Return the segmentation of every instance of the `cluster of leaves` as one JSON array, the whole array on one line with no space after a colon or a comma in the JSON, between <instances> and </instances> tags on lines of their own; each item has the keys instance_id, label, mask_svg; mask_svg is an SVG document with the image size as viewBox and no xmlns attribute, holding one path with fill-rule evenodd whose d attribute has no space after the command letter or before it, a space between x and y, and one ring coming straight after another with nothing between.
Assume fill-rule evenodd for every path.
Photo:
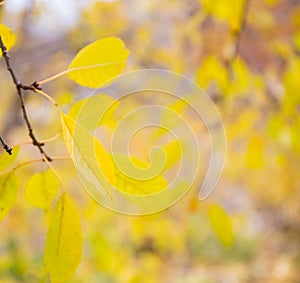
<instances>
[{"instance_id":1,"label":"cluster of leaves","mask_svg":"<svg viewBox=\"0 0 300 283\"><path fill-rule=\"evenodd\" d=\"M52 203L58 194L60 185L59 178L56 172L49 163L49 170L33 175L28 182L25 193L26 198L30 204L43 210L50 215L49 225L46 239L44 256L45 268L50 274L51 282L65 282L71 278L77 267L81 259L82 251L82 235L80 222L77 210L70 197L64 191L60 195L52 209ZM105 82L119 74L124 68L129 52L125 49L124 44L119 38L112 37L99 40L83 48L75 57L65 72L72 79L79 84L84 86L97 88ZM9 169L17 157L20 146L14 146L12 157L4 153L0 158L1 170L3 172L0 177L1 188L0 189L0 221L4 218L12 207L15 201L17 193L17 184L14 175L16 170L23 165L30 164L30 161L19 165ZM113 165L107 153L99 142L86 131L81 132L81 138L92 145L96 142L96 153L99 158L99 165L104 172L105 176L113 174ZM76 121L70 116L64 113L53 100L49 98L56 106L60 114L65 136L66 145L72 158L73 144L77 142L73 140L73 131ZM4 44L8 50L12 47L15 41L15 36L13 32L1 23L0 28L0 33ZM79 152L87 162L87 166L90 166L85 153L82 153L83 148L78 147ZM72 112L82 101L73 107ZM37 89L38 92L43 93Z\"/></svg>"},{"instance_id":2,"label":"cluster of leaves","mask_svg":"<svg viewBox=\"0 0 300 283\"><path fill-rule=\"evenodd\" d=\"M46 93L41 90L40 86L65 74L81 86L93 88L98 88L121 73L125 66L129 53L121 39L114 37L108 37L91 43L80 50L66 70L43 81L36 83L36 87L33 91L49 99L59 113L66 146L72 159L74 159L74 150L81 160L80 166L90 174L101 182L105 179L125 193L142 194L152 193L164 189L167 185L166 179L160 177L156 178L149 183L134 182L115 167L110 155L99 141L92 133L100 125L94 120L95 115L107 110L106 106L112 104L113 99L108 96L101 94L82 99L72 105L68 113L64 113L57 103ZM72 276L81 260L82 252L82 232L78 213L72 199L64 190L58 174L48 160L37 160L47 162L49 170L31 176L26 186L25 195L26 200L35 207L43 210L49 219L48 224L49 225L45 243L45 251L44 255L45 271L50 273L51 282L55 283L68 281ZM36 162L36 160L24 162L18 165L14 164L19 152L20 146L13 147L13 155L2 154L0 158L1 183L0 194L0 221L6 216L14 204L18 189L17 182L15 176L17 169L31 163ZM225 211L220 206L214 205L208 209L208 217L215 234L224 246L231 246L233 242L233 234L231 221ZM0 33L4 43L8 50L12 47L15 41L15 36L6 26L0 25ZM169 157L167 167L173 165L178 157L178 144L170 143L163 148ZM148 163L137 158L130 159L140 168L148 167ZM110 109L101 123L110 126L111 121L110 116L115 109ZM185 106L174 103L169 107L179 113ZM97 189L101 190L104 195L111 198L110 192L99 186ZM96 156L96 164L91 157L94 152ZM114 156L122 161L126 156ZM94 151L90 152L89 147ZM76 136L74 133L76 127Z\"/></svg>"}]
</instances>

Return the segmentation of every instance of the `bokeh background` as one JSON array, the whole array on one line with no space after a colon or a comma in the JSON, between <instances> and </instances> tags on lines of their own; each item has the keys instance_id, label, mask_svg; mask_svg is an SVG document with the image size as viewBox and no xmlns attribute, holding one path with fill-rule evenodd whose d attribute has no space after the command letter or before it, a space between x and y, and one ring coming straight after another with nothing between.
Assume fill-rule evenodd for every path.
<instances>
[{"instance_id":1,"label":"bokeh background","mask_svg":"<svg viewBox=\"0 0 300 283\"><path fill-rule=\"evenodd\" d=\"M214 193L206 201L198 202L196 189L173 207L162 213L143 217L129 217L110 212L93 201L80 185L70 161L55 162L55 167L63 178L66 189L74 199L79 210L83 229L84 248L82 261L71 282L106 283L150 283L154 282L177 283L300 282L300 79L300 0L169 0L79 1L7 0L0 8L1 21L17 34L17 43L11 52L12 63L22 81L27 83L46 78L66 68L78 50L94 40L108 36L117 36L123 39L130 51L127 70L146 68L160 68L186 75L203 87L219 109L227 134L227 159L223 175ZM43 270L43 250L48 219L42 211L32 207L24 198L24 188L31 174L47 169L45 164L33 164L18 171L19 189L16 205L0 225L0 282L48 282ZM3 63L0 72L0 131L11 145L29 141L20 112L18 98ZM38 137L43 140L54 136L61 130L56 110L45 99L29 93L25 99ZM90 92L63 77L43 87L61 105L69 105ZM210 205L219 205L230 219L233 229L232 241L226 245L217 237L208 217ZM36 149L29 145L23 145L16 163L39 157ZM67 153L61 139L47 143L47 151L56 155Z\"/></svg>"}]
</instances>

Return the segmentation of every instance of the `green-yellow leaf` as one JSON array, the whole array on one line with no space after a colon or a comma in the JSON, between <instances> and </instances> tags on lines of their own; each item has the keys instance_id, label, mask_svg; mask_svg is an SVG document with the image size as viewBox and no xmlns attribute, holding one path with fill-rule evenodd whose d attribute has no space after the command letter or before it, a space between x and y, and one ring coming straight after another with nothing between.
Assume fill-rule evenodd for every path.
<instances>
[{"instance_id":1,"label":"green-yellow leaf","mask_svg":"<svg viewBox=\"0 0 300 283\"><path fill-rule=\"evenodd\" d=\"M98 40L86 46L79 51L67 69L68 76L73 80L80 85L93 88L98 88L108 81L119 75L125 67L129 52L126 48L124 43L121 39L114 37L110 37Z\"/></svg>"},{"instance_id":2,"label":"green-yellow leaf","mask_svg":"<svg viewBox=\"0 0 300 283\"><path fill-rule=\"evenodd\" d=\"M4 25L0 23L0 35L5 46L8 51L14 46L16 40L16 36L15 35L9 28ZM2 56L2 53L0 52L1 53L0 56Z\"/></svg>"},{"instance_id":3,"label":"green-yellow leaf","mask_svg":"<svg viewBox=\"0 0 300 283\"><path fill-rule=\"evenodd\" d=\"M50 274L51 283L63 283L68 281L72 277L80 262L82 255L82 234L79 216L77 210L72 201L65 193L60 198L53 212L46 239L44 259L46 269Z\"/></svg>"},{"instance_id":4,"label":"green-yellow leaf","mask_svg":"<svg viewBox=\"0 0 300 283\"><path fill-rule=\"evenodd\" d=\"M15 177L10 172L9 174L1 175L0 178L0 221L2 221L4 217L5 217L12 207L15 201L17 193L17 187Z\"/></svg>"},{"instance_id":5,"label":"green-yellow leaf","mask_svg":"<svg viewBox=\"0 0 300 283\"><path fill-rule=\"evenodd\" d=\"M61 121L65 142L71 157L78 172L90 181L102 194L110 199L113 198L109 188L115 184L115 172L113 163L110 157L98 139L78 123L71 117L61 112Z\"/></svg>"},{"instance_id":6,"label":"green-yellow leaf","mask_svg":"<svg viewBox=\"0 0 300 283\"><path fill-rule=\"evenodd\" d=\"M17 157L19 152L20 146L15 146L12 151L12 155L9 155L5 152L4 151L0 157L0 171L1 171L7 168L12 165L14 161L15 161Z\"/></svg>"},{"instance_id":7,"label":"green-yellow leaf","mask_svg":"<svg viewBox=\"0 0 300 283\"><path fill-rule=\"evenodd\" d=\"M46 210L50 207L53 199L57 193L59 186L59 182L54 174L51 170L47 170L47 171L33 175L30 179L26 187L25 196L28 202L37 207Z\"/></svg>"},{"instance_id":8,"label":"green-yellow leaf","mask_svg":"<svg viewBox=\"0 0 300 283\"><path fill-rule=\"evenodd\" d=\"M221 243L225 246L231 246L234 240L233 233L232 223L230 218L224 210L223 208L217 205L211 205L209 208L208 213L208 217L213 230L215 234Z\"/></svg>"},{"instance_id":9,"label":"green-yellow leaf","mask_svg":"<svg viewBox=\"0 0 300 283\"><path fill-rule=\"evenodd\" d=\"M163 150L166 157L166 163L164 169L166 170L177 163L178 163L179 160L183 153L182 150L182 146L178 140L173 140L175 141L172 141L163 146L162 149ZM153 162L156 163L156 162L159 163L160 155L158 151L154 151L153 158ZM155 153L157 152L158 154Z\"/></svg>"},{"instance_id":10,"label":"green-yellow leaf","mask_svg":"<svg viewBox=\"0 0 300 283\"><path fill-rule=\"evenodd\" d=\"M93 131L94 130L101 125L106 125L111 127L115 125L115 123L112 124L112 115L118 106L119 103L114 101L110 96L102 94L97 95L88 97L80 100L73 105L67 114L70 116L89 131Z\"/></svg>"},{"instance_id":11,"label":"green-yellow leaf","mask_svg":"<svg viewBox=\"0 0 300 283\"><path fill-rule=\"evenodd\" d=\"M149 178L149 171L143 171L151 166L150 163L140 159L132 156L128 156L124 154L114 154L113 158L118 166L115 166L116 178L116 187L119 191L124 192L128 194L139 195L147 195L157 193L167 188L168 184L165 178L161 174L155 175L151 178ZM137 175L135 168L139 171L139 178L135 178L129 177L133 175ZM131 163L136 167L130 167L126 165ZM152 171L157 171L155 167Z\"/></svg>"}]
</instances>

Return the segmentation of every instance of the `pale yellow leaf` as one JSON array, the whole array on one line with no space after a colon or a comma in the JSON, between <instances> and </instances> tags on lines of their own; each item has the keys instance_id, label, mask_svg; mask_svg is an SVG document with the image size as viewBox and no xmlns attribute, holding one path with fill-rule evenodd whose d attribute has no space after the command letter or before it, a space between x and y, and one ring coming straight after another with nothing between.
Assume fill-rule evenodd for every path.
<instances>
[{"instance_id":1,"label":"pale yellow leaf","mask_svg":"<svg viewBox=\"0 0 300 283\"><path fill-rule=\"evenodd\" d=\"M51 283L63 283L68 281L72 277L80 262L82 255L82 234L79 216L77 210L72 201L65 193L60 198L52 214L50 225L47 233L44 256L45 268L50 275Z\"/></svg>"},{"instance_id":2,"label":"pale yellow leaf","mask_svg":"<svg viewBox=\"0 0 300 283\"><path fill-rule=\"evenodd\" d=\"M161 147L164 152L166 160L166 163L164 169L166 170L177 163L182 155L182 146L178 140L174 140ZM154 152L153 157L153 161L154 163L159 162L160 156L158 151ZM155 153L157 152L158 154Z\"/></svg>"},{"instance_id":3,"label":"pale yellow leaf","mask_svg":"<svg viewBox=\"0 0 300 283\"><path fill-rule=\"evenodd\" d=\"M66 144L77 171L91 182L102 194L112 200L112 195L109 189L115 184L115 172L113 163L110 157L98 139L78 123L71 117L61 112L61 117L62 127Z\"/></svg>"},{"instance_id":4,"label":"pale yellow leaf","mask_svg":"<svg viewBox=\"0 0 300 283\"><path fill-rule=\"evenodd\" d=\"M98 40L86 46L79 51L67 69L67 75L77 83L83 86L94 88L102 86L103 84L119 75L125 67L129 52L126 48L124 43L121 39L114 37L110 37Z\"/></svg>"},{"instance_id":5,"label":"pale yellow leaf","mask_svg":"<svg viewBox=\"0 0 300 283\"><path fill-rule=\"evenodd\" d=\"M138 158L132 156L128 156L124 154L114 154L113 158L115 161L116 183L116 188L120 191L124 192L128 194L139 195L147 195L156 193L161 191L167 188L168 184L165 178L160 174L153 174L153 178L150 178L149 171L145 170L151 166L150 163ZM151 167L153 172L157 171L156 168ZM136 177L138 171L138 178L133 178L133 174ZM129 166L131 163L134 167Z\"/></svg>"},{"instance_id":6,"label":"pale yellow leaf","mask_svg":"<svg viewBox=\"0 0 300 283\"><path fill-rule=\"evenodd\" d=\"M0 178L0 222L5 217L12 207L15 201L17 193L17 187L15 177L10 172L9 174L1 175Z\"/></svg>"},{"instance_id":7,"label":"pale yellow leaf","mask_svg":"<svg viewBox=\"0 0 300 283\"><path fill-rule=\"evenodd\" d=\"M25 196L28 202L37 207L46 210L50 207L53 199L57 193L59 186L59 182L56 177L54 173L49 169L47 171L33 175L30 179L26 187Z\"/></svg>"},{"instance_id":8,"label":"pale yellow leaf","mask_svg":"<svg viewBox=\"0 0 300 283\"><path fill-rule=\"evenodd\" d=\"M73 105L67 114L70 116L85 128L90 131L94 130L101 125L113 126L115 123L112 124L112 115L118 106L120 104L110 97L110 96L102 94L91 96L80 100Z\"/></svg>"}]
</instances>

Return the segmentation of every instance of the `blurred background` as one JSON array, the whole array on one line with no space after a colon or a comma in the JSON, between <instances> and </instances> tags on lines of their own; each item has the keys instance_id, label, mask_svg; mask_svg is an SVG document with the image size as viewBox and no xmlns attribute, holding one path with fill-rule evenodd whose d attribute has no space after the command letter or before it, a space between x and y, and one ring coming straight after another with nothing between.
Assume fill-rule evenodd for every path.
<instances>
[{"instance_id":1,"label":"blurred background","mask_svg":"<svg viewBox=\"0 0 300 283\"><path fill-rule=\"evenodd\" d=\"M222 177L214 193L206 201L198 202L196 189L167 211L152 216L136 217L123 216L109 211L94 202L79 184L70 161L55 162L55 167L63 178L66 189L73 197L79 210L83 229L84 248L82 261L71 282L137 283L142 282L187 283L300 282L300 78L300 0L294 0L166 0L82 1L7 0L0 8L1 21L17 34L17 43L10 53L12 62L22 82L27 83L46 78L65 69L80 48L97 39L109 36L117 36L123 39L131 54L126 70L136 70L142 68L160 68L186 75L205 89L220 111L227 134L227 159ZM42 164L25 167L18 171L19 189L16 205L0 225L0 282L47 282L43 269L43 250L48 220L44 213L27 203L24 196L24 188L29 176L47 168ZM27 132L20 114L18 98L3 63L0 72L1 118L0 131L11 145L27 141ZM50 138L60 131L59 118L55 109L42 98L28 93L26 100L32 122L40 139ZM62 77L44 86L44 90L66 108L74 101L91 92ZM35 147L23 145L17 161L40 158ZM62 140L58 139L47 145L47 152L57 155L66 153ZM218 226L212 225L209 209L213 206L223 210ZM224 240L221 233L229 235L230 239Z\"/></svg>"}]
</instances>

